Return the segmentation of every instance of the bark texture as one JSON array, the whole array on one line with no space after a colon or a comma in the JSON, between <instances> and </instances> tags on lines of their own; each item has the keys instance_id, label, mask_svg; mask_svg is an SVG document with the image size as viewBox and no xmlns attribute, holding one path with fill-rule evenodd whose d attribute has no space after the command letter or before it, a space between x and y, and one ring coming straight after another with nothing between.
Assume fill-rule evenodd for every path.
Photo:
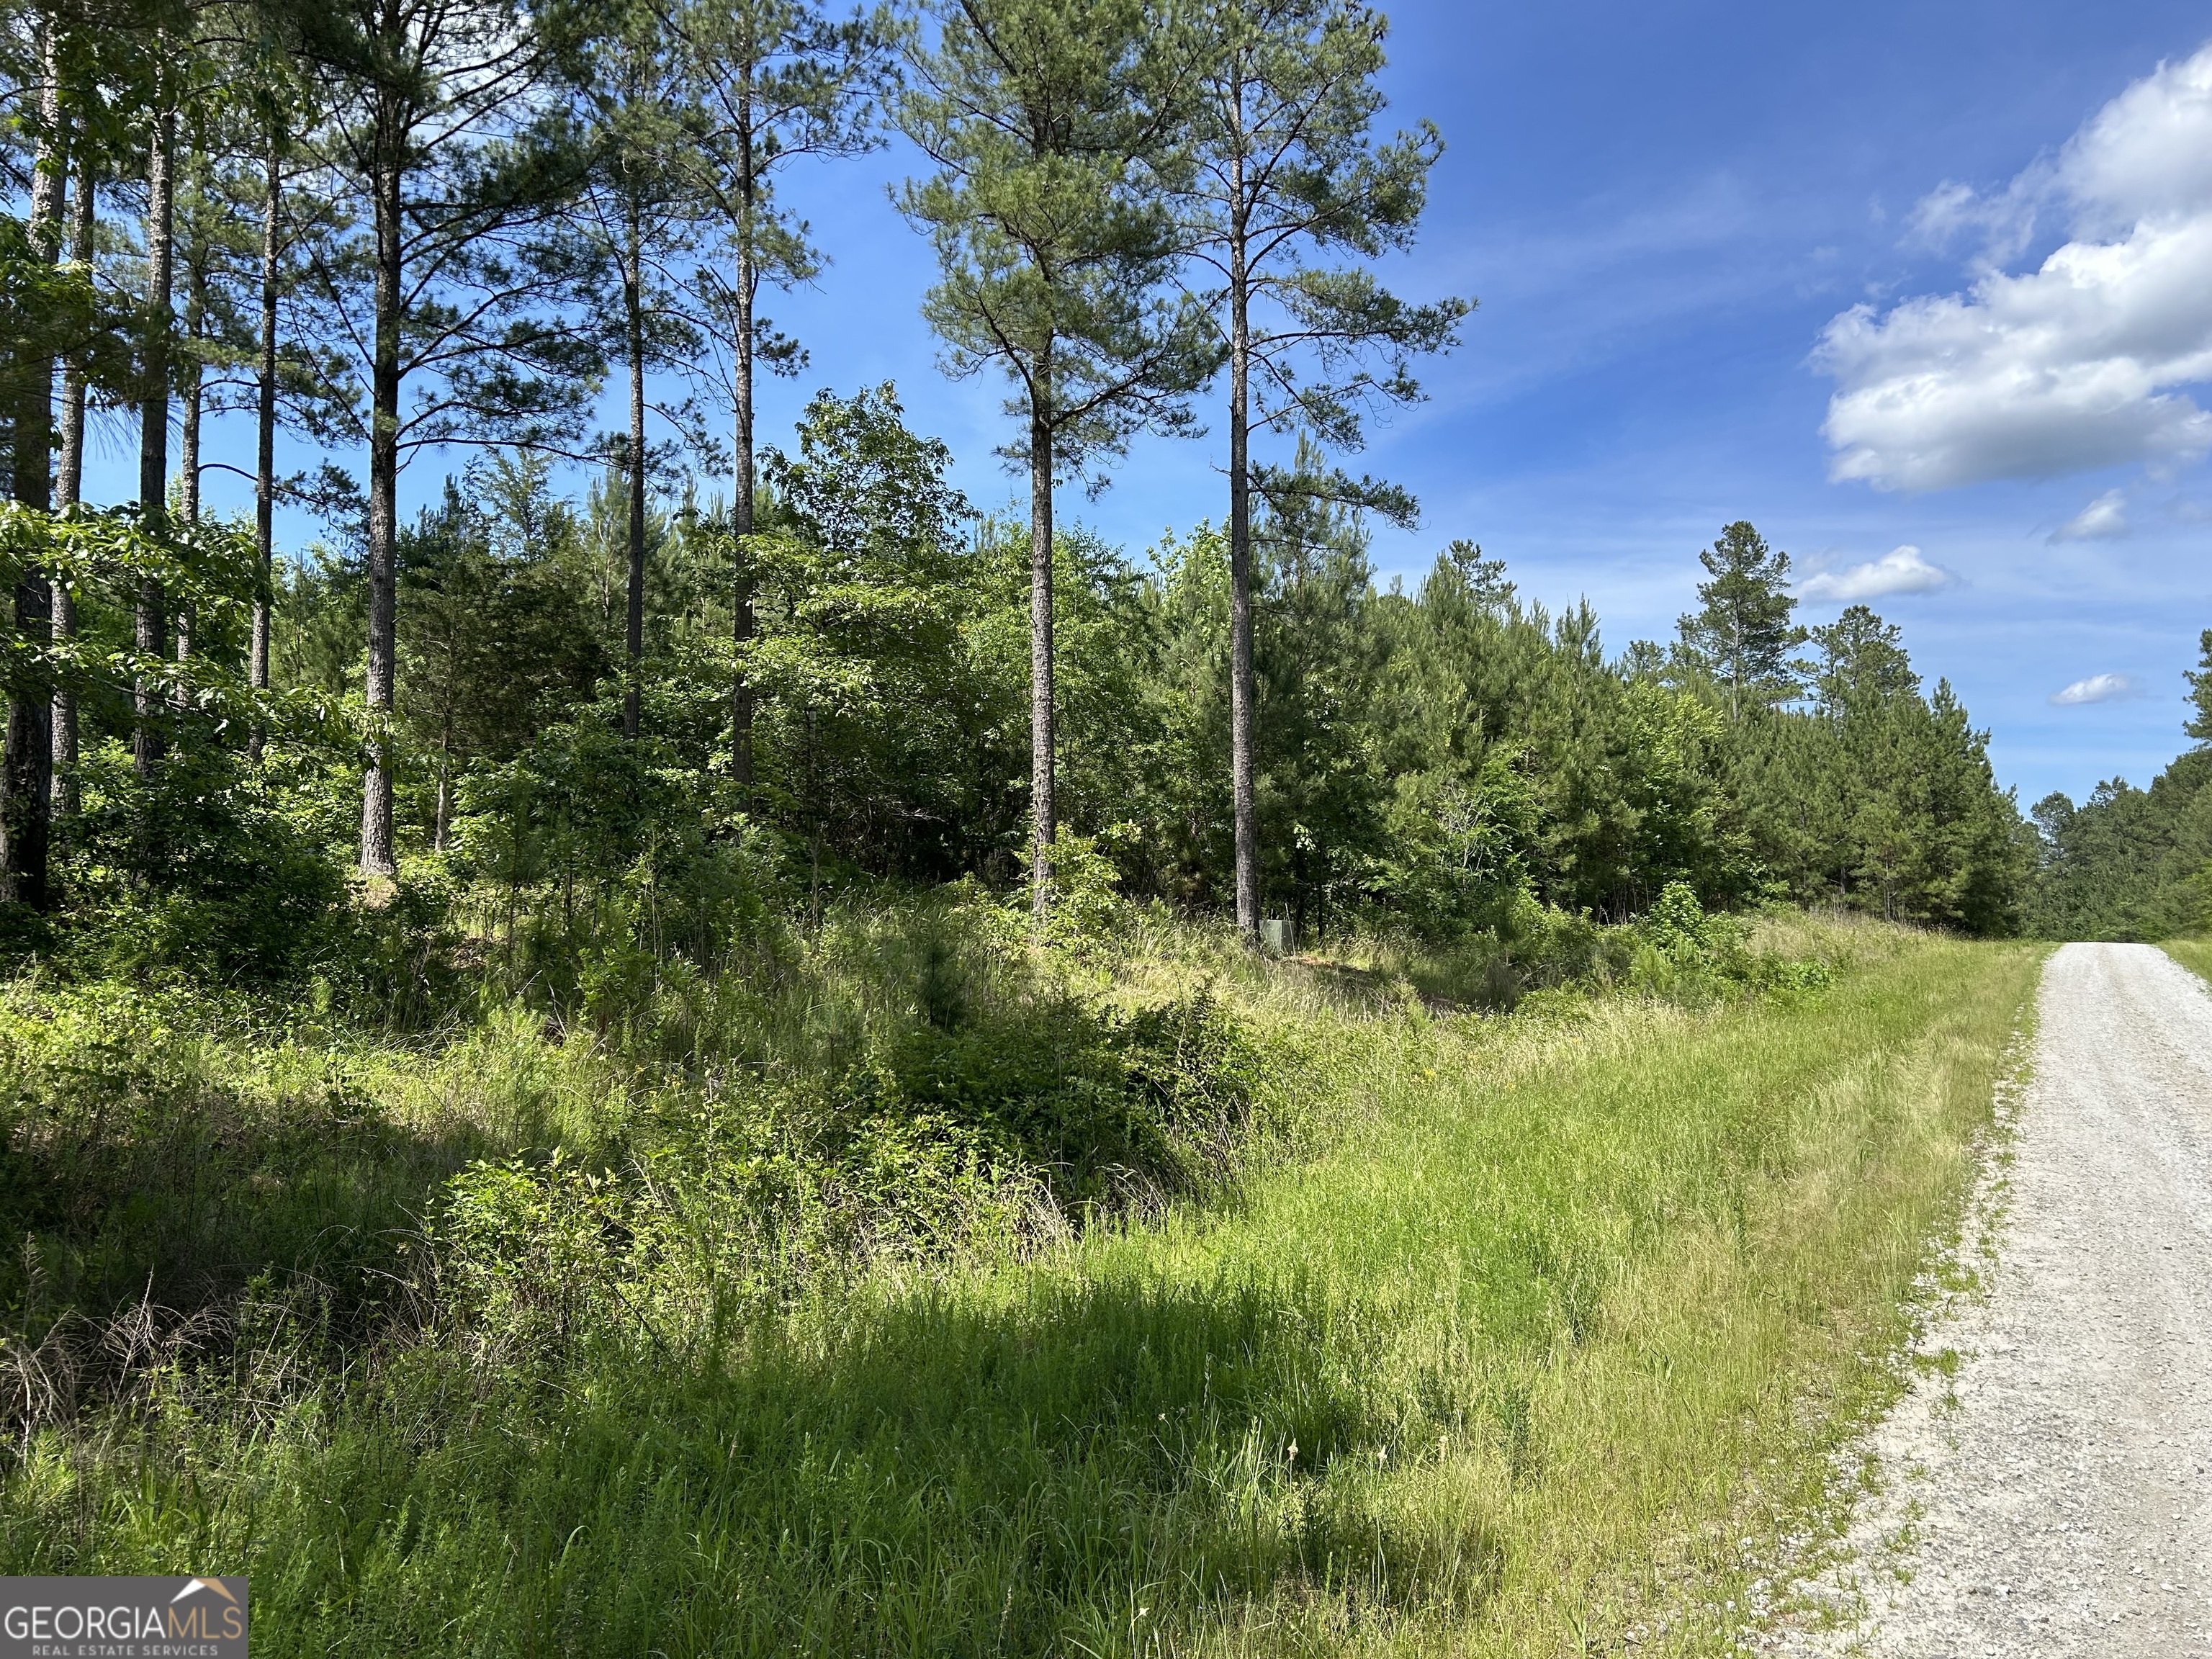
<instances>
[{"instance_id":1,"label":"bark texture","mask_svg":"<svg viewBox=\"0 0 2212 1659\"><path fill-rule=\"evenodd\" d=\"M1030 422L1031 590L1030 605L1032 763L1032 905L1034 929L1042 933L1051 912L1053 876L1052 855L1055 830L1054 632L1054 432L1047 417L1033 412Z\"/></svg>"},{"instance_id":2,"label":"bark texture","mask_svg":"<svg viewBox=\"0 0 2212 1659\"><path fill-rule=\"evenodd\" d=\"M624 258L624 301L629 376L627 552L628 569L626 627L627 677L623 720L625 738L635 741L640 732L646 550L646 405L641 224L633 206Z\"/></svg>"},{"instance_id":3,"label":"bark texture","mask_svg":"<svg viewBox=\"0 0 2212 1659\"><path fill-rule=\"evenodd\" d=\"M397 874L392 781L387 747L395 688L397 488L403 310L402 149L404 120L399 93L386 88L377 99L373 179L375 251L368 550L368 622L365 702L371 726L368 764L365 773L359 868L363 876L388 877Z\"/></svg>"},{"instance_id":4,"label":"bark texture","mask_svg":"<svg viewBox=\"0 0 2212 1659\"><path fill-rule=\"evenodd\" d=\"M145 387L141 406L139 506L148 532L158 538L167 535L170 355L167 342L173 278L174 113L165 110L157 120L148 153L148 208L145 228L148 281L147 298L151 320L143 367ZM141 782L150 780L163 754L163 698L155 680L142 672L134 687L134 768ZM160 579L148 576L140 585L135 618L135 648L143 659L159 659L169 654L166 598Z\"/></svg>"},{"instance_id":5,"label":"bark texture","mask_svg":"<svg viewBox=\"0 0 2212 1659\"><path fill-rule=\"evenodd\" d=\"M9 690L3 755L0 755L0 902L19 903L38 912L48 909L52 727L51 682L42 665L33 664ZM29 363L15 387L14 447L9 471L15 501L41 511L52 508L53 361ZM41 140L34 167L30 231L39 257L52 262L59 250L65 169L55 33L48 27L40 101ZM27 562L12 594L17 636L33 640L51 637L51 591L45 573Z\"/></svg>"},{"instance_id":6,"label":"bark texture","mask_svg":"<svg viewBox=\"0 0 2212 1659\"><path fill-rule=\"evenodd\" d=\"M733 430L734 461L732 526L735 550L732 636L739 664L732 684L732 777L749 797L754 781L753 732L755 694L744 667L744 653L756 635L755 589L750 555L744 539L754 533L756 506L753 335L756 277L749 246L744 246L750 233L749 225L740 239L736 288L737 313L733 355ZM744 198L750 204L753 185L749 174L744 184Z\"/></svg>"},{"instance_id":7,"label":"bark texture","mask_svg":"<svg viewBox=\"0 0 2212 1659\"><path fill-rule=\"evenodd\" d=\"M1256 948L1261 935L1256 807L1255 678L1254 656L1253 566L1249 451L1250 338L1249 313L1249 295L1241 222L1231 234L1230 296L1231 315L1230 441L1231 695L1236 918L1239 933L1247 945ZM1241 166L1235 182L1242 200Z\"/></svg>"},{"instance_id":8,"label":"bark texture","mask_svg":"<svg viewBox=\"0 0 2212 1659\"><path fill-rule=\"evenodd\" d=\"M66 509L81 501L88 389L82 365L74 360L64 367L59 456L56 475L56 506ZM81 794L78 776L78 708L75 690L64 682L55 688L52 723L52 810L56 816L73 815L81 809ZM95 182L88 147L85 147L76 168L76 193L71 206L70 258L74 263L88 265L92 258L96 209ZM73 640L77 629L76 596L66 583L55 583L52 593L52 631L57 643Z\"/></svg>"},{"instance_id":9,"label":"bark texture","mask_svg":"<svg viewBox=\"0 0 2212 1659\"><path fill-rule=\"evenodd\" d=\"M277 330L282 184L281 156L275 132L271 132L264 158L264 202L260 254L260 300L257 372L257 447L255 490L255 572L248 683L258 691L269 687L273 559L274 453L276 416ZM258 762L265 744L265 731L258 722L249 738L249 753Z\"/></svg>"}]
</instances>

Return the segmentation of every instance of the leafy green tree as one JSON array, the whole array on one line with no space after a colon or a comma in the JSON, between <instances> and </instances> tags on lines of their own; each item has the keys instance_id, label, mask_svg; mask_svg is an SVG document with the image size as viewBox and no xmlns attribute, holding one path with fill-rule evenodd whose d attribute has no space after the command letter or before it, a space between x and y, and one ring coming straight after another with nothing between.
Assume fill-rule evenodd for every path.
<instances>
[{"instance_id":1,"label":"leafy green tree","mask_svg":"<svg viewBox=\"0 0 2212 1659\"><path fill-rule=\"evenodd\" d=\"M1179 243L1168 189L1181 162L1174 143L1183 112L1167 16L1151 0L958 0L940 8L936 46L915 58L919 82L900 101L901 125L939 170L901 191L902 210L933 238L942 272L924 313L946 345L945 368L959 378L996 366L1013 386L1007 410L1023 423L1023 438L1012 450L1027 464L1030 513L1032 905L1040 929L1049 909L1054 822L1054 490L1060 474L1119 452L1139 428L1187 428L1189 396L1212 374L1218 359L1201 306L1172 291Z\"/></svg>"},{"instance_id":2,"label":"leafy green tree","mask_svg":"<svg viewBox=\"0 0 2212 1659\"><path fill-rule=\"evenodd\" d=\"M884 814L923 824L957 808L935 777L938 757L959 753L958 720L971 701L959 641L964 600L958 533L969 512L945 477L951 458L942 445L909 432L892 388L884 386L847 401L824 394L811 402L799 428L796 455L772 450L765 471L784 530L759 539L764 629L748 665L748 678L764 690L781 757L779 794L808 848L809 887L818 906L824 847L840 825L848 851L887 851Z\"/></svg>"},{"instance_id":3,"label":"leafy green tree","mask_svg":"<svg viewBox=\"0 0 2212 1659\"><path fill-rule=\"evenodd\" d=\"M1199 11L1192 167L1187 197L1193 248L1218 283L1228 344L1231 756L1236 818L1237 920L1249 943L1257 945L1259 888L1254 714L1252 493L1275 476L1252 469L1249 438L1297 424L1336 448L1359 447L1364 405L1416 399L1412 359L1452 345L1467 301L1407 306L1360 266L1317 266L1316 255L1370 259L1410 246L1425 201L1426 176L1443 147L1432 124L1378 145L1370 129L1380 106L1386 19L1355 0L1213 0ZM1411 516L1411 501L1367 481L1298 473L1283 484Z\"/></svg>"}]
</instances>

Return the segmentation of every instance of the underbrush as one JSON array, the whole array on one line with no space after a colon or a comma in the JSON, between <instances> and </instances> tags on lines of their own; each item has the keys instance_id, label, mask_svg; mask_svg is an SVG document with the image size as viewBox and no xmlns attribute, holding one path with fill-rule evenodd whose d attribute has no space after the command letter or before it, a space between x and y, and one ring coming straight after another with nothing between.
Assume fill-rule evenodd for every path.
<instances>
[{"instance_id":1,"label":"underbrush","mask_svg":"<svg viewBox=\"0 0 2212 1659\"><path fill-rule=\"evenodd\" d=\"M0 1127L12 1152L0 1177L0 1218L12 1246L0 1263L0 1422L15 1435L146 1396L158 1381L234 1373L246 1340L284 1346L287 1375L303 1376L380 1342L447 1340L485 1356L550 1363L612 1319L665 1352L886 1262L1031 1248L1082 1226L1219 1188L1252 1136L1265 1069L1242 1025L1203 984L1130 1004L1081 994L1052 963L1007 949L996 911L958 899L840 913L801 947L711 979L670 963L613 988L587 975L571 1008L488 989L476 1018L413 1036L381 1036L343 1018L326 983L292 1006L177 980L149 987L40 972L19 977L0 999Z\"/></svg>"},{"instance_id":2,"label":"underbrush","mask_svg":"<svg viewBox=\"0 0 2212 1659\"><path fill-rule=\"evenodd\" d=\"M26 975L0 1000L9 1170L0 1211L21 1249L0 1272L9 1447L0 1486L0 1560L9 1572L246 1570L274 1650L823 1652L1573 1651L1589 1632L1719 1631L1686 1602L1741 1565L1708 1534L1767 1488L1802 1499L1808 1421L1840 1421L1867 1389L1922 1249L1954 1194L2028 955L1788 916L1740 924L1664 900L1643 927L1565 938L1543 975L1522 933L1510 1019L1486 1012L1462 971L1383 936L1282 963L1249 957L1224 933L1131 908L1040 954L987 898L962 891L841 910L709 975L607 945L564 987L502 982L485 961L468 1018L399 1037L348 1020L330 987L293 1001Z\"/></svg>"}]
</instances>

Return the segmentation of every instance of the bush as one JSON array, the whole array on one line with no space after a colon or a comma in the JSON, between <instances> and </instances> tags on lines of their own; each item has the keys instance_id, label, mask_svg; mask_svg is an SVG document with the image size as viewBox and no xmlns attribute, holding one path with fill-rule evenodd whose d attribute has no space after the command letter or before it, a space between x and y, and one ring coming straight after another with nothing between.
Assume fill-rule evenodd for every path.
<instances>
[{"instance_id":1,"label":"bush","mask_svg":"<svg viewBox=\"0 0 2212 1659\"><path fill-rule=\"evenodd\" d=\"M82 765L84 811L66 823L63 872L76 919L71 951L95 971L128 978L165 969L228 982L262 986L298 982L332 946L331 931L346 907L345 877L325 850L314 803L281 773L252 769L240 753L208 747L171 757L149 783L139 782L125 745L111 740L88 755Z\"/></svg>"}]
</instances>

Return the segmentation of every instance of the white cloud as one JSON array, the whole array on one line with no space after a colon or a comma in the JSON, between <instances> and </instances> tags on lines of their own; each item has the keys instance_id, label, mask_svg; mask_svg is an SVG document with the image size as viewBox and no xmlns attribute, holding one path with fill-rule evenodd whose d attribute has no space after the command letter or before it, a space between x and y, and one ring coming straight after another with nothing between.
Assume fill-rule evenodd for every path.
<instances>
[{"instance_id":1,"label":"white cloud","mask_svg":"<svg viewBox=\"0 0 2212 1659\"><path fill-rule=\"evenodd\" d=\"M2125 491L2114 488L2092 501L2076 515L2060 526L2051 537L2052 542L2085 540L2116 539L2128 535L2130 527L2126 514Z\"/></svg>"},{"instance_id":2,"label":"white cloud","mask_svg":"<svg viewBox=\"0 0 2212 1659\"><path fill-rule=\"evenodd\" d=\"M1925 198L1913 216L1916 234L1941 241L1972 228L1986 237L1985 258L2002 262L2024 247L2039 212L2063 207L2072 238L2031 271L2012 275L1991 265L1962 294L1911 298L1883 313L1863 303L1832 319L1814 358L1838 382L1823 430L1834 451L1830 476L1906 491L1940 489L1999 478L2046 477L2133 462L2172 462L2212 450L2212 418L2183 388L2212 378L2212 46L2185 62L2163 64L2111 101L2071 138L2055 161L2039 162L1988 198L1948 183Z\"/></svg>"},{"instance_id":3,"label":"white cloud","mask_svg":"<svg viewBox=\"0 0 2212 1659\"><path fill-rule=\"evenodd\" d=\"M2090 704L2128 698L2139 695L2139 689L2131 678L2124 674L2103 673L2072 683L2050 697L2051 704L2064 706Z\"/></svg>"},{"instance_id":4,"label":"white cloud","mask_svg":"<svg viewBox=\"0 0 2212 1659\"><path fill-rule=\"evenodd\" d=\"M1932 592L1956 580L1950 572L1926 561L1918 547L1905 544L1880 558L1835 571L1817 573L1806 578L1797 587L1800 599L1855 603L1887 595Z\"/></svg>"}]
</instances>

